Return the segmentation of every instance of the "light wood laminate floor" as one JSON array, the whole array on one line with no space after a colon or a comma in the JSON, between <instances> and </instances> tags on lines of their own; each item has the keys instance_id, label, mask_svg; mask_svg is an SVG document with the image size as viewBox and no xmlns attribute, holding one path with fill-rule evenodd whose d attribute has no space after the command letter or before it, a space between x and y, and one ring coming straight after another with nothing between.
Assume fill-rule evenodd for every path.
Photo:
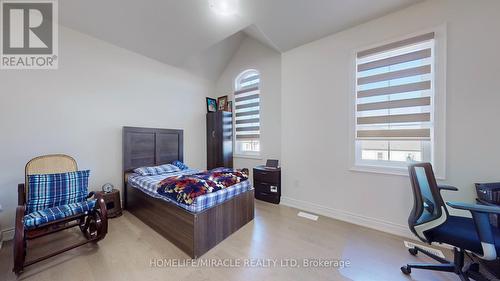
<instances>
[{"instance_id":1,"label":"light wood laminate floor","mask_svg":"<svg viewBox=\"0 0 500 281\"><path fill-rule=\"evenodd\" d=\"M65 253L56 257L26 268L19 280L53 281L64 280L188 280L192 281L255 280L376 280L384 281L399 280L457 280L456 276L448 273L439 273L415 270L410 277L404 276L398 268L406 262L426 262L431 261L423 256L414 257L409 255L403 244L403 238L320 216L319 221L313 221L297 216L298 210L284 206L270 204L258 201L256 205L256 215L255 219L204 255L203 259L232 259L233 263L242 262L247 258L304 260L309 258L338 259L349 261L351 266L340 269L329 267L318 268L272 267L235 267L231 268L211 267L151 267L151 259L178 259L183 261L189 257L131 214L126 212L121 217L110 220L109 232L106 238L97 245L88 245ZM30 251L28 258L35 256L41 250L57 247L70 240L78 239L80 233L76 231L67 231L56 236L35 242L36 250ZM16 276L12 273L12 243L10 240L0 251L0 280L16 280Z\"/></svg>"}]
</instances>

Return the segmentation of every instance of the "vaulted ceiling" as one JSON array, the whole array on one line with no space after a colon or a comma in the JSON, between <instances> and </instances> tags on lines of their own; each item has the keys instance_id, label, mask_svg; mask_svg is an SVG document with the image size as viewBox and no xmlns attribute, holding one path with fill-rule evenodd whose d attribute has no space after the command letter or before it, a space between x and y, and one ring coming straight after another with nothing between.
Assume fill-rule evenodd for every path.
<instances>
[{"instance_id":1,"label":"vaulted ceiling","mask_svg":"<svg viewBox=\"0 0 500 281\"><path fill-rule=\"evenodd\" d=\"M186 68L210 79L216 79L236 50L243 36L250 36L281 52L286 51L328 35L416 3L421 0L239 0L238 14L228 16L222 16L215 13L209 8L207 0L65 0L59 2L60 23L66 26L119 46L171 65Z\"/></svg>"}]
</instances>

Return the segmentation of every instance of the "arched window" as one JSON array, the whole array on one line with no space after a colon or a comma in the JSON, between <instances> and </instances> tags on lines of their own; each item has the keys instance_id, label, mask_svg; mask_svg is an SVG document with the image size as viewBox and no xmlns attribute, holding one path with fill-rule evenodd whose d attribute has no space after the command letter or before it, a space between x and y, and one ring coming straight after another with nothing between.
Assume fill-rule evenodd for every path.
<instances>
[{"instance_id":1,"label":"arched window","mask_svg":"<svg viewBox=\"0 0 500 281\"><path fill-rule=\"evenodd\" d=\"M234 117L235 137L235 155L260 155L260 92L259 88L260 84L260 76L258 71L254 70L246 70L237 76L235 80L234 105L235 119Z\"/></svg>"}]
</instances>

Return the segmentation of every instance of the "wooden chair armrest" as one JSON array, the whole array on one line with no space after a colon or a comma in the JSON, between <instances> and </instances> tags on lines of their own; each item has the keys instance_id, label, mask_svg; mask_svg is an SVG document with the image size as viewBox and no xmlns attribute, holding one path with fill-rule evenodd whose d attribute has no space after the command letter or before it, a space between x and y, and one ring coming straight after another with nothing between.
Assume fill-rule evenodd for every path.
<instances>
[{"instance_id":1,"label":"wooden chair armrest","mask_svg":"<svg viewBox=\"0 0 500 281\"><path fill-rule=\"evenodd\" d=\"M94 193L94 196L97 200L97 205L101 210L101 212L105 212L103 213L107 214L107 208L102 194L98 193Z\"/></svg>"},{"instance_id":2,"label":"wooden chair armrest","mask_svg":"<svg viewBox=\"0 0 500 281\"><path fill-rule=\"evenodd\" d=\"M16 212L16 223L20 217L21 221L23 217L24 217L26 209L26 206L24 205L19 205L18 207L17 205Z\"/></svg>"},{"instance_id":3,"label":"wooden chair armrest","mask_svg":"<svg viewBox=\"0 0 500 281\"><path fill-rule=\"evenodd\" d=\"M15 227L15 231L16 233L19 231L24 233L24 226L23 219L25 215L26 210L26 206L24 205L19 205L21 206L17 206L16 210Z\"/></svg>"},{"instance_id":4,"label":"wooden chair armrest","mask_svg":"<svg viewBox=\"0 0 500 281\"><path fill-rule=\"evenodd\" d=\"M16 208L15 232L14 241L14 270L16 274L22 271L24 266L25 256L25 232L23 220L25 214L26 206L22 205Z\"/></svg>"},{"instance_id":5,"label":"wooden chair armrest","mask_svg":"<svg viewBox=\"0 0 500 281\"><path fill-rule=\"evenodd\" d=\"M19 185L18 183L18 206L25 205L26 201L25 186L25 184L24 183L20 183Z\"/></svg>"},{"instance_id":6,"label":"wooden chair armrest","mask_svg":"<svg viewBox=\"0 0 500 281\"><path fill-rule=\"evenodd\" d=\"M108 217L107 212L107 208L102 194L98 193L94 193L94 197L97 199L96 206L100 211L101 215L102 231L101 235L102 239L107 233L108 224L107 219Z\"/></svg>"}]
</instances>

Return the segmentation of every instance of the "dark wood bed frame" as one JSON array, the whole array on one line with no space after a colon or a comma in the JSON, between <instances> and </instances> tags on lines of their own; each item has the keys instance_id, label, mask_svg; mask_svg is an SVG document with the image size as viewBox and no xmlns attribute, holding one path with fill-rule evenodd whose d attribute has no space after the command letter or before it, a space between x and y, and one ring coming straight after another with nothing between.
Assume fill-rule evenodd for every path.
<instances>
[{"instance_id":1,"label":"dark wood bed frame","mask_svg":"<svg viewBox=\"0 0 500 281\"><path fill-rule=\"evenodd\" d=\"M254 218L254 191L250 190L199 213L192 213L174 204L152 197L137 189L129 186L127 182L127 174L137 167L159 165L172 162L176 160L183 161L183 130L148 128L123 127L123 161L124 183L124 205L126 209L186 253L192 258L197 258L201 256Z\"/></svg>"}]
</instances>

